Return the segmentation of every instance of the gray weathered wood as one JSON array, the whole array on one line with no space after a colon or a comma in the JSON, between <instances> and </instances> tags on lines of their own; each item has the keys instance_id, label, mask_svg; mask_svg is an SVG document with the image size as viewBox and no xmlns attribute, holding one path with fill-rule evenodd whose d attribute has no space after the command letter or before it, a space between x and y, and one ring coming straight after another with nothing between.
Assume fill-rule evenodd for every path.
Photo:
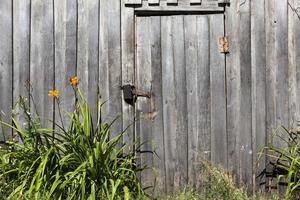
<instances>
[{"instance_id":1,"label":"gray weathered wood","mask_svg":"<svg viewBox=\"0 0 300 200\"><path fill-rule=\"evenodd\" d=\"M144 97L139 97L136 102L137 128L136 130L141 143L144 143L140 148L142 152L146 152L140 154L141 162L141 166L146 168L141 175L141 180L143 184L143 187L149 187L153 186L154 182L153 175L151 168L153 165L153 155L151 154L153 141L152 128L151 120L150 116L151 108L150 109L152 99ZM152 57L151 52L151 17L138 17L136 24L137 29L136 32L137 36L136 45L137 68L136 69L136 86L138 90L146 92L151 92L152 85L151 68L152 65L151 60Z\"/></svg>"},{"instance_id":2,"label":"gray weathered wood","mask_svg":"<svg viewBox=\"0 0 300 200\"><path fill-rule=\"evenodd\" d=\"M298 120L300 117L300 91L300 70L300 21L298 16L296 15L292 15L294 16L295 38L295 51L296 73L296 81L297 79L296 86L296 92L297 90L296 97L296 103L297 101L296 110L296 119ZM300 6L300 2L298 0L298 4L296 4L294 5Z\"/></svg>"},{"instance_id":3,"label":"gray weathered wood","mask_svg":"<svg viewBox=\"0 0 300 200\"><path fill-rule=\"evenodd\" d=\"M264 4L265 2L260 0L256 0L251 3L251 27L253 27L251 31L251 37L252 67L251 65L252 73L252 135L253 139L252 143L253 147L253 192L259 191L263 191L264 188L260 186L260 183L264 182L264 178L260 177L256 178L265 168L265 159L264 155L259 161L257 154L261 152L262 147L266 145L266 103L265 99L266 89L266 68L265 70L266 62L266 38L264 22L264 14L265 16Z\"/></svg>"},{"instance_id":4,"label":"gray weathered wood","mask_svg":"<svg viewBox=\"0 0 300 200\"><path fill-rule=\"evenodd\" d=\"M14 105L17 103L20 96L27 98L27 103L29 103L29 96L28 89L26 89L26 85L28 86L30 79L30 62L29 58L30 40L30 0L24 1L13 1L13 31L14 29L13 36L13 53L14 57L13 64L14 62L13 72L14 76L13 77L13 101ZM17 105L16 110L18 116L16 116L21 125L27 125L21 109Z\"/></svg>"},{"instance_id":5,"label":"gray weathered wood","mask_svg":"<svg viewBox=\"0 0 300 200\"><path fill-rule=\"evenodd\" d=\"M239 173L238 169L239 157L239 147L240 119L240 84L241 79L240 74L240 70L239 47L239 34L238 32L240 23L239 20L239 12L238 12L240 1L236 0L233 0L230 7L226 8L226 35L228 38L230 53L226 55L226 67L227 89L227 123L228 145L228 170L231 175L236 182L238 182L238 177Z\"/></svg>"},{"instance_id":6,"label":"gray weathered wood","mask_svg":"<svg viewBox=\"0 0 300 200\"><path fill-rule=\"evenodd\" d=\"M266 114L267 138L267 142L270 143L272 142L272 134L275 127L276 129L276 76L277 72L276 61L276 47L275 43L276 39L276 33L274 20L275 14L275 1L266 1L265 7L266 13L265 17L266 25L266 81ZM268 186L271 184L269 180L266 181ZM269 162L269 159L266 160Z\"/></svg>"},{"instance_id":7,"label":"gray weathered wood","mask_svg":"<svg viewBox=\"0 0 300 200\"><path fill-rule=\"evenodd\" d=\"M121 43L120 45L121 37L121 22L120 1L116 0L112 0L110 1L101 1L100 10L100 20L99 51L99 71L100 69L99 78L99 87L101 96L103 101L107 101L103 107L103 119L107 121L111 121L118 116L121 116L122 112L122 95L120 87L122 83L121 64ZM121 132L123 127L122 121L120 118L113 126L111 132L112 135L116 135Z\"/></svg>"},{"instance_id":8,"label":"gray weathered wood","mask_svg":"<svg viewBox=\"0 0 300 200\"><path fill-rule=\"evenodd\" d=\"M134 9L129 7L125 7L124 3L122 3L121 12L121 31L121 45L122 59L121 57L122 65L122 85L130 84L134 86L134 81L135 49L135 24L134 19L135 21ZM128 142L129 144L133 143L135 139L134 130L134 106L128 104L124 101L122 101L122 108L123 130L127 129L127 133L124 135L123 140L124 142ZM101 33L100 36L101 39Z\"/></svg>"},{"instance_id":9,"label":"gray weathered wood","mask_svg":"<svg viewBox=\"0 0 300 200\"><path fill-rule=\"evenodd\" d=\"M176 146L173 146L176 154L176 164L174 177L174 181L175 191L186 186L188 177L187 173L188 169L187 150L188 137L187 132L187 125L186 121L187 115L187 101L186 97L187 93L186 88L186 76L185 55L185 51L184 44L185 46L184 23L184 16L172 16L172 33L173 45L172 49L173 53L174 71L174 75L175 101L175 105L173 114L176 118L176 126L175 124L176 132Z\"/></svg>"},{"instance_id":10,"label":"gray weathered wood","mask_svg":"<svg viewBox=\"0 0 300 200\"><path fill-rule=\"evenodd\" d=\"M252 144L252 103L251 71L252 73L251 66L251 48L251 34L248 34L251 32L250 11L250 2L248 1L241 5L240 10L240 39L239 43L240 49L240 64L241 66L240 71L241 79L240 92L241 96L240 111L240 118L241 122L240 127L240 133L241 131L239 142L240 142L239 147L240 155L239 160L240 174L239 178L241 184L247 184L249 192L252 192L253 164L252 159L253 155Z\"/></svg>"},{"instance_id":11,"label":"gray weathered wood","mask_svg":"<svg viewBox=\"0 0 300 200\"><path fill-rule=\"evenodd\" d=\"M226 120L226 108L225 75L225 59L224 54L218 53L218 38L224 34L222 29L219 27L223 27L223 15L211 15L210 18L210 69L211 97L211 159L213 163L217 165L221 165L222 167L227 168L227 156L228 158L227 149L227 143Z\"/></svg>"},{"instance_id":12,"label":"gray weathered wood","mask_svg":"<svg viewBox=\"0 0 300 200\"><path fill-rule=\"evenodd\" d=\"M199 167L197 158L201 156L203 152L199 148L199 139L198 137L201 131L202 130L198 130L199 109L198 88L198 79L199 79L197 71L198 70L198 37L197 31L198 25L197 20L197 16L185 16L184 20L185 26L185 52L186 72L187 108L187 119L188 149L188 161L189 159L188 168L188 180L189 184L194 186L196 184L198 176L196 171L200 170ZM199 43L203 41L204 37L199 40ZM208 32L207 28L202 30ZM206 39L209 40L208 36ZM199 68L201 67L199 63ZM200 37L201 32L199 36ZM204 65L201 66L204 67Z\"/></svg>"},{"instance_id":13,"label":"gray weathered wood","mask_svg":"<svg viewBox=\"0 0 300 200\"><path fill-rule=\"evenodd\" d=\"M65 127L68 125L68 121L70 121L66 112L72 112L74 109L75 96L72 87L69 83L69 78L76 75L76 67L77 65L76 60L77 53L76 55L77 32L77 8L76 1L72 0L54 0L55 11L54 9L55 15L55 87L61 91L59 107L56 103L55 118L56 122Z\"/></svg>"},{"instance_id":14,"label":"gray weathered wood","mask_svg":"<svg viewBox=\"0 0 300 200\"><path fill-rule=\"evenodd\" d=\"M174 89L175 82L175 78L173 66L174 66L173 55L172 22L172 16L161 17L161 37L162 45L161 43L162 65L162 72L163 76L162 85L163 111L164 132L165 150L165 156L166 178L166 192L172 192L174 187L175 180L174 179L175 174L176 154L174 151L174 147L176 147L176 116L174 115L175 107L175 87Z\"/></svg>"},{"instance_id":15,"label":"gray weathered wood","mask_svg":"<svg viewBox=\"0 0 300 200\"><path fill-rule=\"evenodd\" d=\"M153 195L157 195L163 191L165 186L164 146L163 129L163 118L162 89L161 56L160 17L158 16L156 17L138 17L136 26L137 30L137 39L136 44L137 50L136 85L137 89L143 91L151 93L151 99L142 97L138 98L136 106L137 120L137 133L142 143L146 142L141 148L142 151L147 153L141 154L141 165L150 167L142 173L141 179L143 183L143 187L147 187L151 186L156 188L149 188L150 192L155 189ZM150 153L154 150L155 154Z\"/></svg>"},{"instance_id":16,"label":"gray weathered wood","mask_svg":"<svg viewBox=\"0 0 300 200\"><path fill-rule=\"evenodd\" d=\"M186 64L187 97L188 129L188 168L189 172L188 176L189 184L199 187L201 176L199 172L201 172L201 166L200 161L203 159L210 160L210 148L211 144L210 137L210 79L209 56L209 18L206 16L186 16L185 18Z\"/></svg>"},{"instance_id":17,"label":"gray weathered wood","mask_svg":"<svg viewBox=\"0 0 300 200\"><path fill-rule=\"evenodd\" d=\"M90 109L95 111L97 109L98 79L99 67L99 57L98 59L99 44L98 40L99 34L99 0L92 0L88 1L82 0L78 0L78 23L77 58L77 72L78 76L81 80L79 87L81 91L90 104ZM95 112L91 113L94 120L97 117Z\"/></svg>"},{"instance_id":18,"label":"gray weathered wood","mask_svg":"<svg viewBox=\"0 0 300 200\"><path fill-rule=\"evenodd\" d=\"M0 98L0 118L5 121L9 122L12 106L12 83L13 61L12 53L13 49L12 44L13 44L12 40L13 36L12 27L12 1L8 0L5 0L0 2L0 36L1 34L0 41L0 89L1 93ZM0 140L6 140L11 136L11 132L9 128L0 125Z\"/></svg>"},{"instance_id":19,"label":"gray weathered wood","mask_svg":"<svg viewBox=\"0 0 300 200\"><path fill-rule=\"evenodd\" d=\"M30 80L33 88L32 92L34 100L31 107L33 112L36 110L41 117L43 124L48 126L52 124L49 120L53 120L53 110L54 108L53 99L47 95L49 89L54 89L54 39L53 30L54 26L53 19L53 1L49 0L31 0L31 33L30 56ZM42 9L45 12L41 12Z\"/></svg>"},{"instance_id":20,"label":"gray weathered wood","mask_svg":"<svg viewBox=\"0 0 300 200\"><path fill-rule=\"evenodd\" d=\"M152 82L151 91L153 96L150 105L151 112L149 118L153 121L152 126L153 149L158 156L153 155L153 167L155 168L157 175L155 182L155 189L154 194L158 195L165 192L164 190L165 186L165 166L164 159L165 161L164 148L164 144L163 125L164 127L163 120L163 109L162 88L162 84L161 51L161 18L158 16L154 17L151 17L151 24L150 28L151 32L151 70Z\"/></svg>"}]
</instances>

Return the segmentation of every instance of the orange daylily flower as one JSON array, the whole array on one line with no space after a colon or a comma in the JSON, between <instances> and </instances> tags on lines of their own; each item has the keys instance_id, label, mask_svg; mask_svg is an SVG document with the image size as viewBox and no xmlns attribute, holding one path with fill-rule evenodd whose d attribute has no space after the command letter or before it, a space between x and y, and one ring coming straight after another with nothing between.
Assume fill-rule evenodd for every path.
<instances>
[{"instance_id":1,"label":"orange daylily flower","mask_svg":"<svg viewBox=\"0 0 300 200\"><path fill-rule=\"evenodd\" d=\"M79 78L77 76L73 76L71 77L70 77L69 81L70 85L75 86L77 86L79 82Z\"/></svg>"},{"instance_id":2,"label":"orange daylily flower","mask_svg":"<svg viewBox=\"0 0 300 200\"><path fill-rule=\"evenodd\" d=\"M53 90L49 90L48 95L50 97L58 97L59 95L59 91L55 89L51 89Z\"/></svg>"}]
</instances>

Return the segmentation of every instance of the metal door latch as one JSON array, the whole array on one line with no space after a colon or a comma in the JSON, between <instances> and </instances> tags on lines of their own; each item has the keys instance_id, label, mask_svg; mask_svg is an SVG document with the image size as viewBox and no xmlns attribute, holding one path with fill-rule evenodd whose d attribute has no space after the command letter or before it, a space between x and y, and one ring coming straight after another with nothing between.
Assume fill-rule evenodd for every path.
<instances>
[{"instance_id":1,"label":"metal door latch","mask_svg":"<svg viewBox=\"0 0 300 200\"><path fill-rule=\"evenodd\" d=\"M136 89L134 85L127 84L129 85L124 85L120 88L123 90L123 94L125 102L131 105L133 105L136 101L138 97L142 97L151 98L151 93L142 91Z\"/></svg>"}]
</instances>

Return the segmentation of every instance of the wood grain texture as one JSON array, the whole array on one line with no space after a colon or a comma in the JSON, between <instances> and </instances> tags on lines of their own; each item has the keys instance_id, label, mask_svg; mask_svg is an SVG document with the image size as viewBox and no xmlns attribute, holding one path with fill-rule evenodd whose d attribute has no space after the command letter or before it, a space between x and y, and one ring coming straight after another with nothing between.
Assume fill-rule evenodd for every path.
<instances>
[{"instance_id":1,"label":"wood grain texture","mask_svg":"<svg viewBox=\"0 0 300 200\"><path fill-rule=\"evenodd\" d=\"M177 156L173 149L176 147L176 117L174 111L176 110L175 105L175 98L176 100L174 84L175 86L174 64L173 55L172 22L172 16L161 17L161 41L163 41L161 45L162 51L161 53L162 57L162 72L163 76L162 85L163 112L164 133L165 149L165 156L166 178L166 192L172 192L174 188L175 179L176 157Z\"/></svg>"},{"instance_id":2,"label":"wood grain texture","mask_svg":"<svg viewBox=\"0 0 300 200\"><path fill-rule=\"evenodd\" d=\"M226 67L227 89L227 122L228 144L228 172L232 175L235 182L238 182L239 170L239 148L240 120L240 90L241 80L240 67L241 69L239 56L240 54L239 37L240 15L239 10L239 5L240 1L233 0L230 7L226 8L226 16L225 20L226 28L226 36L228 37L228 41L230 45L230 53L226 55Z\"/></svg>"},{"instance_id":3,"label":"wood grain texture","mask_svg":"<svg viewBox=\"0 0 300 200\"><path fill-rule=\"evenodd\" d=\"M135 20L134 9L126 7L123 1L121 9L121 31L121 46L121 50L122 54L121 58L122 66L122 75L121 80L123 85L129 84L134 85L135 80L134 76L135 76L134 68L135 64ZM133 143L135 139L134 128L134 121L135 113L134 106L127 104L123 99L122 104L122 110L123 130L127 129L127 133L124 135L123 140L124 142ZM101 33L100 36L101 39Z\"/></svg>"},{"instance_id":4,"label":"wood grain texture","mask_svg":"<svg viewBox=\"0 0 300 200\"><path fill-rule=\"evenodd\" d=\"M187 101L186 97L187 93L186 86L186 74L185 53L185 49L184 20L184 16L174 16L172 18L173 48L174 75L175 101L174 114L176 118L176 126L175 124L176 132L176 146L173 147L175 151L176 158L174 180L175 191L186 186L188 177L187 173L188 169L187 150L188 137L187 132Z\"/></svg>"},{"instance_id":5,"label":"wood grain texture","mask_svg":"<svg viewBox=\"0 0 300 200\"><path fill-rule=\"evenodd\" d=\"M256 0L251 3L251 45L251 50L252 54L251 58L252 67L251 65L252 73L252 118L253 158L253 191L264 191L264 188L259 185L266 180L262 177L257 177L264 169L266 165L264 155L259 161L256 155L261 151L262 147L266 145L266 68L265 70L266 62L266 40L264 18L265 13L264 6L265 1Z\"/></svg>"},{"instance_id":6,"label":"wood grain texture","mask_svg":"<svg viewBox=\"0 0 300 200\"><path fill-rule=\"evenodd\" d=\"M90 105L90 110L97 110L98 81L99 67L99 43L98 39L99 33L99 1L97 0L86 1L82 0L78 0L78 25L77 56L77 73L81 81L79 86L84 96L88 101ZM95 121L96 119L96 113L92 111L92 116Z\"/></svg>"},{"instance_id":7,"label":"wood grain texture","mask_svg":"<svg viewBox=\"0 0 300 200\"><path fill-rule=\"evenodd\" d=\"M75 98L73 89L69 83L69 78L77 74L76 70L77 66L76 60L77 52L76 54L77 38L77 5L75 0L54 0L55 24L55 82L56 88L61 91L59 106L56 104L55 114L55 118L57 122L63 127L67 127L69 123L67 122L71 119L68 119L66 112L72 112L74 109Z\"/></svg>"},{"instance_id":8,"label":"wood grain texture","mask_svg":"<svg viewBox=\"0 0 300 200\"><path fill-rule=\"evenodd\" d=\"M10 118L12 106L12 89L13 63L13 59L12 55L13 49L12 43L13 38L12 19L12 1L8 0L5 0L0 2L0 36L1 34L0 41L0 90L2 95L0 95L0 118L6 122L10 122ZM11 135L11 131L9 128L0 125L0 141L7 140Z\"/></svg>"},{"instance_id":9,"label":"wood grain texture","mask_svg":"<svg viewBox=\"0 0 300 200\"><path fill-rule=\"evenodd\" d=\"M197 16L185 16L184 18L185 28L184 26L185 34L185 55L186 71L187 109L187 119L188 149L188 158L189 162L188 167L188 181L190 185L196 185L197 180L198 176L196 176L197 172L196 171L200 170L197 165L199 154L203 155L198 145L199 143L199 137L201 130L198 130L198 121L201 116L199 116L199 111L198 86L198 79L199 79L197 71L199 67L203 65L198 64L199 60L198 55L198 41L202 43L206 39L209 41L209 38L202 38L198 40L197 28ZM208 32L207 28L202 30Z\"/></svg>"},{"instance_id":10,"label":"wood grain texture","mask_svg":"<svg viewBox=\"0 0 300 200\"><path fill-rule=\"evenodd\" d=\"M151 99L144 97L139 97L136 103L137 127L136 125L137 136L141 142L142 146L139 149L143 152L140 154L141 162L141 167L146 168L141 175L141 180L143 183L143 187L149 187L153 186L154 182L154 178L151 167L153 166L153 154L150 152L153 151L152 144L154 143L153 138L152 125L151 120L149 116L151 111ZM152 88L152 83L151 68L152 64L151 45L151 20L150 16L145 18L137 18L136 22L137 26L137 30L136 53L137 58L136 79L136 86L138 90L146 92L151 92Z\"/></svg>"},{"instance_id":11,"label":"wood grain texture","mask_svg":"<svg viewBox=\"0 0 300 200\"><path fill-rule=\"evenodd\" d=\"M201 180L201 165L200 163L201 159L205 159L210 160L211 147L210 134L210 82L209 51L209 18L206 16L185 16L185 41L186 61L187 101L188 145L188 178L189 184L200 188Z\"/></svg>"},{"instance_id":12,"label":"wood grain texture","mask_svg":"<svg viewBox=\"0 0 300 200\"><path fill-rule=\"evenodd\" d=\"M32 0L31 3L31 28L30 63L30 79L32 86L32 93L34 100L31 107L33 112L36 110L38 114L39 114L44 125L49 125L53 124L48 120L53 120L54 103L53 98L47 96L48 90L55 88L54 87L54 34L53 30L54 26L53 17L53 1L49 0ZM42 9L45 12L41 12Z\"/></svg>"},{"instance_id":13,"label":"wood grain texture","mask_svg":"<svg viewBox=\"0 0 300 200\"><path fill-rule=\"evenodd\" d=\"M162 72L161 61L162 63L161 56L161 39L161 19L159 15L155 17L151 17L151 24L150 28L151 32L150 39L151 37L151 70L152 82L151 91L153 96L150 103L150 113L150 117L152 120L152 141L153 139L152 147L156 154L157 155L153 155L153 166L156 170L157 176L155 182L156 187L154 191L154 194L158 195L164 192L166 182L165 179L165 167L164 142L164 133L163 126L164 128L163 119L163 109L162 88Z\"/></svg>"},{"instance_id":14,"label":"wood grain texture","mask_svg":"<svg viewBox=\"0 0 300 200\"><path fill-rule=\"evenodd\" d=\"M239 161L240 165L240 184L247 184L249 192L253 191L252 190L252 177L253 165L252 158L253 154L252 143L252 90L251 80L252 76L251 63L251 46L251 34L247 34L251 32L250 13L250 2L248 1L240 7L240 56L240 63L241 67L240 71L241 79L241 83L240 87L241 95L240 119L242 123L240 125L240 143L239 147L240 155Z\"/></svg>"},{"instance_id":15,"label":"wood grain texture","mask_svg":"<svg viewBox=\"0 0 300 200\"><path fill-rule=\"evenodd\" d=\"M222 166L226 169L228 164L227 143L227 133L226 120L226 94L225 90L226 86L225 75L225 59L224 54L218 53L218 38L224 34L222 29L219 27L223 27L223 15L211 15L210 18L210 73L211 105L211 159L214 164Z\"/></svg>"},{"instance_id":16,"label":"wood grain texture","mask_svg":"<svg viewBox=\"0 0 300 200\"><path fill-rule=\"evenodd\" d=\"M107 101L103 107L103 116L105 121L110 121L117 117L122 115L122 95L120 87L122 83L121 64L121 43L120 45L121 37L121 22L120 1L116 0L110 1L101 1L100 10L100 14L99 57L99 71L100 69L99 78L99 88L101 96L103 101ZM116 135L121 132L123 127L122 121L120 118L113 126L111 132L112 135Z\"/></svg>"},{"instance_id":17,"label":"wood grain texture","mask_svg":"<svg viewBox=\"0 0 300 200\"><path fill-rule=\"evenodd\" d=\"M13 1L13 56L13 61L14 65L13 70L13 102L14 106L17 103L20 96L27 98L27 103L29 103L29 92L27 88L28 84L30 80L30 56L29 52L30 46L30 0L26 0L24 1ZM19 107L15 107L17 115L16 117L19 121L21 125L26 126L26 122L22 111Z\"/></svg>"}]
</instances>

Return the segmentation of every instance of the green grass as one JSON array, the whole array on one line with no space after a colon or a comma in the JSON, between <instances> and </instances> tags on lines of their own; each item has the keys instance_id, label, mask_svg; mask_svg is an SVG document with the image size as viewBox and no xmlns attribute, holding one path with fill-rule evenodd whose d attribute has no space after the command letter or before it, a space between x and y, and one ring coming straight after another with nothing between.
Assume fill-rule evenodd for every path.
<instances>
[{"instance_id":1,"label":"green grass","mask_svg":"<svg viewBox=\"0 0 300 200\"><path fill-rule=\"evenodd\" d=\"M222 169L214 166L208 162L204 161L201 164L202 168L202 172L200 176L198 176L202 178L201 182L201 186L197 190L187 187L183 190L179 191L172 195L159 198L162 200L281 200L276 194L271 195L269 194L252 196L248 196L245 190L241 188L236 187L230 176Z\"/></svg>"},{"instance_id":2,"label":"green grass","mask_svg":"<svg viewBox=\"0 0 300 200\"><path fill-rule=\"evenodd\" d=\"M133 148L133 144L125 144L121 142L126 130L119 133L114 133L115 137L111 137L111 127L115 122L102 122L100 97L98 103L97 119L92 119L89 106L82 96L77 88L74 88L77 101L74 112L68 113L70 124L66 129L61 123L54 123L48 127L42 127L40 117L36 114L30 114L30 110L28 106L28 100L22 97L18 104L23 112L23 118L26 119L27 127L21 126L17 120L12 118L13 125L12 126L4 122L1 123L10 127L19 137L22 143L18 143L12 140L7 142L0 150L0 199L77 199L106 199L110 200L117 199L136 199L143 198L144 194L141 184L136 175L140 170L136 164L136 157ZM55 97L55 101L59 104L59 99Z\"/></svg>"}]
</instances>

